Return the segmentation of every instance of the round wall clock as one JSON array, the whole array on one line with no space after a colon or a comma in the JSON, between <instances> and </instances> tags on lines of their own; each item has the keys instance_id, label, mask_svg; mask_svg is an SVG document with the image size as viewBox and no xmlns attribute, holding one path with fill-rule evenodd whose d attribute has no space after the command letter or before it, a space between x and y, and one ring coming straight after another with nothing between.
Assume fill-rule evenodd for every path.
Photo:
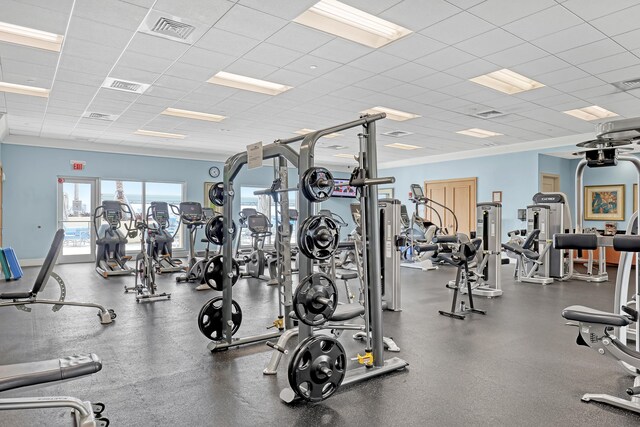
<instances>
[{"instance_id":1,"label":"round wall clock","mask_svg":"<svg viewBox=\"0 0 640 427\"><path fill-rule=\"evenodd\" d=\"M216 178L219 177L220 173L220 169L217 167L214 166L209 169L209 174L212 178Z\"/></svg>"}]
</instances>

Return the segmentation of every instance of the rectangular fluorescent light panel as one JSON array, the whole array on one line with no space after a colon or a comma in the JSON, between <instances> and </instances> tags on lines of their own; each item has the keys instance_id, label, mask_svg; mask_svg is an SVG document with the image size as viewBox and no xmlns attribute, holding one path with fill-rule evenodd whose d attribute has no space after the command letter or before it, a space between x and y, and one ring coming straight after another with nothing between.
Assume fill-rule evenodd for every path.
<instances>
[{"instance_id":1,"label":"rectangular fluorescent light panel","mask_svg":"<svg viewBox=\"0 0 640 427\"><path fill-rule=\"evenodd\" d=\"M572 110L564 111L564 113L583 120L588 121L618 116L618 114L607 110L601 107L595 105L591 106Z\"/></svg>"},{"instance_id":2,"label":"rectangular fluorescent light panel","mask_svg":"<svg viewBox=\"0 0 640 427\"><path fill-rule=\"evenodd\" d=\"M140 130L135 131L134 134L139 135L157 137L166 138L179 139L183 139L187 136L180 134L178 134L161 132L146 130L138 129Z\"/></svg>"},{"instance_id":3,"label":"rectangular fluorescent light panel","mask_svg":"<svg viewBox=\"0 0 640 427\"><path fill-rule=\"evenodd\" d=\"M0 92L12 93L31 96L42 97L47 98L49 95L50 89L43 88L16 84L4 82L0 82Z\"/></svg>"},{"instance_id":4,"label":"rectangular fluorescent light panel","mask_svg":"<svg viewBox=\"0 0 640 427\"><path fill-rule=\"evenodd\" d=\"M483 75L470 79L470 81L507 94L514 94L539 88L546 86L541 83L514 72L508 69L503 69L484 75Z\"/></svg>"},{"instance_id":5,"label":"rectangular fluorescent light panel","mask_svg":"<svg viewBox=\"0 0 640 427\"><path fill-rule=\"evenodd\" d=\"M296 134L301 135L305 135L312 132L315 132L315 130L311 129L304 128L295 132ZM334 138L342 135L343 134L335 133L331 133L329 134L324 136L324 138Z\"/></svg>"},{"instance_id":6,"label":"rectangular fluorescent light panel","mask_svg":"<svg viewBox=\"0 0 640 427\"><path fill-rule=\"evenodd\" d=\"M199 112L187 110L172 108L168 108L160 114L171 116L200 120L215 122L219 122L223 121L227 117L223 116L214 114Z\"/></svg>"},{"instance_id":7,"label":"rectangular fluorescent light panel","mask_svg":"<svg viewBox=\"0 0 640 427\"><path fill-rule=\"evenodd\" d=\"M386 113L386 118L396 121L404 121L421 117L420 115L405 112L385 107L378 106L366 110L361 112L363 114L371 114Z\"/></svg>"},{"instance_id":8,"label":"rectangular fluorescent light panel","mask_svg":"<svg viewBox=\"0 0 640 427\"><path fill-rule=\"evenodd\" d=\"M342 153L333 155L335 157L344 158L348 159L355 160L355 156L353 154Z\"/></svg>"},{"instance_id":9,"label":"rectangular fluorescent light panel","mask_svg":"<svg viewBox=\"0 0 640 427\"><path fill-rule=\"evenodd\" d=\"M373 48L378 48L413 33L408 29L370 14L358 9L335 0L322 0L294 19L294 22L320 30L364 45Z\"/></svg>"},{"instance_id":10,"label":"rectangular fluorescent light panel","mask_svg":"<svg viewBox=\"0 0 640 427\"><path fill-rule=\"evenodd\" d=\"M468 130L457 131L456 133L469 136L480 138L484 138L503 135L503 134L490 131L477 128L466 129Z\"/></svg>"},{"instance_id":11,"label":"rectangular fluorescent light panel","mask_svg":"<svg viewBox=\"0 0 640 427\"><path fill-rule=\"evenodd\" d=\"M3 22L0 22L0 41L27 46L42 49L59 52L61 49L62 42L64 37L61 35Z\"/></svg>"},{"instance_id":12,"label":"rectangular fluorescent light panel","mask_svg":"<svg viewBox=\"0 0 640 427\"><path fill-rule=\"evenodd\" d=\"M392 143L394 144L390 144L384 145L387 147L399 149L404 150L413 150L421 148L421 147L413 145L408 144L396 143Z\"/></svg>"},{"instance_id":13,"label":"rectangular fluorescent light panel","mask_svg":"<svg viewBox=\"0 0 640 427\"><path fill-rule=\"evenodd\" d=\"M274 96L282 93L292 88L292 87L277 83L262 80L221 71L216 74L207 81L209 83L230 87L238 89L256 92Z\"/></svg>"}]
</instances>

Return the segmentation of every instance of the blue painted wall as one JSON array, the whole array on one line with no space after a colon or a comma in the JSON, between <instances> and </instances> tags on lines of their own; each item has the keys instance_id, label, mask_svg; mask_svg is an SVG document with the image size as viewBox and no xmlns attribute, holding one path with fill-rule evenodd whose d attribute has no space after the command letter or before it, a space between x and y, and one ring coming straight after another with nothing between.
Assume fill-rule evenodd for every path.
<instances>
[{"instance_id":1,"label":"blue painted wall","mask_svg":"<svg viewBox=\"0 0 640 427\"><path fill-rule=\"evenodd\" d=\"M4 169L6 180L4 184L4 244L13 246L21 259L36 259L43 258L57 226L57 176L93 177L111 179L186 182L186 199L204 203L204 182L213 180L208 175L209 168L214 165L222 169L223 165L216 162L116 154L46 148L8 144L2 145ZM243 169L236 181L237 188L244 185L268 186L273 178L272 168L264 167L248 171ZM86 170L78 172L71 171L70 160L86 160ZM240 200L236 197L234 203L238 212Z\"/></svg>"},{"instance_id":2,"label":"blue painted wall","mask_svg":"<svg viewBox=\"0 0 640 427\"><path fill-rule=\"evenodd\" d=\"M524 152L426 164L399 168L383 169L379 171L379 176L396 176L396 181L394 185L395 197L408 204L409 213L414 207L407 201L411 183L422 183L427 180L451 179L477 177L477 202L491 201L492 191L502 191L503 241L507 241L507 231L514 229L522 228L524 223L517 219L517 209L526 207L531 201L532 196L538 191L538 152L529 151Z\"/></svg>"}]
</instances>

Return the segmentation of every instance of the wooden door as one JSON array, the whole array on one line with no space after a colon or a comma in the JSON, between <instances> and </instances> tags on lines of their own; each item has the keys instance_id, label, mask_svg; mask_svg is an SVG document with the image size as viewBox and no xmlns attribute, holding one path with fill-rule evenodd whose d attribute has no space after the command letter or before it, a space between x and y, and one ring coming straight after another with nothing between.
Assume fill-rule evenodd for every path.
<instances>
[{"instance_id":1,"label":"wooden door","mask_svg":"<svg viewBox=\"0 0 640 427\"><path fill-rule=\"evenodd\" d=\"M425 182L425 193L427 197L446 206L454 212L458 223L458 232L464 233L468 235L471 231L475 231L476 225L476 208L477 178L462 178L464 179L429 181ZM455 220L453 215L447 210L434 206L442 215L444 226L451 234L455 233ZM431 221L436 223L436 219Z\"/></svg>"},{"instance_id":2,"label":"wooden door","mask_svg":"<svg viewBox=\"0 0 640 427\"><path fill-rule=\"evenodd\" d=\"M434 203L427 203L428 207L423 208L425 209L423 217L430 221L439 227L445 228L447 227L446 216L446 209L443 208ZM434 183L427 186L425 184L425 194L427 198L448 207L446 185L443 183Z\"/></svg>"},{"instance_id":3,"label":"wooden door","mask_svg":"<svg viewBox=\"0 0 640 427\"><path fill-rule=\"evenodd\" d=\"M541 174L541 192L560 192L560 178L558 175L550 174Z\"/></svg>"}]
</instances>

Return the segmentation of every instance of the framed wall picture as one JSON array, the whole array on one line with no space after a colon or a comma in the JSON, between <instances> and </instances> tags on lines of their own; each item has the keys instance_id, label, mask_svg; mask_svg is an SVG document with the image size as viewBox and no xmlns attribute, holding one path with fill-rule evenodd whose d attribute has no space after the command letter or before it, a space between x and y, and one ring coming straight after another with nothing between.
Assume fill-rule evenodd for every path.
<instances>
[{"instance_id":1,"label":"framed wall picture","mask_svg":"<svg viewBox=\"0 0 640 427\"><path fill-rule=\"evenodd\" d=\"M584 220L623 221L625 218L624 204L625 198L625 187L623 183L618 185L594 186L584 186Z\"/></svg>"},{"instance_id":2,"label":"framed wall picture","mask_svg":"<svg viewBox=\"0 0 640 427\"><path fill-rule=\"evenodd\" d=\"M209 197L209 189L216 183L212 182L204 182L204 203L202 204L203 208L212 208L214 212L222 214L222 207L219 207L210 202Z\"/></svg>"},{"instance_id":3,"label":"framed wall picture","mask_svg":"<svg viewBox=\"0 0 640 427\"><path fill-rule=\"evenodd\" d=\"M394 189L392 188L379 188L378 191L378 198L381 199L393 199L394 197Z\"/></svg>"},{"instance_id":4,"label":"framed wall picture","mask_svg":"<svg viewBox=\"0 0 640 427\"><path fill-rule=\"evenodd\" d=\"M502 203L502 191L493 191L492 194L492 202L497 203Z\"/></svg>"}]
</instances>

